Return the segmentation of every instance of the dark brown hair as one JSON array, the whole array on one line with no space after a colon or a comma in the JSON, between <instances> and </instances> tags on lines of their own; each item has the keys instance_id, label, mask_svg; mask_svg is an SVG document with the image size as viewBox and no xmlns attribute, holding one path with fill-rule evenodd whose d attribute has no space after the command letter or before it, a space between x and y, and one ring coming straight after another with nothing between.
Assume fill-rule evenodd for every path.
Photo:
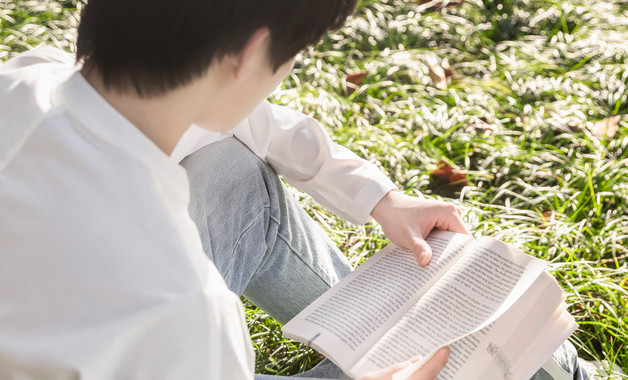
<instances>
[{"instance_id":1,"label":"dark brown hair","mask_svg":"<svg viewBox=\"0 0 628 380\"><path fill-rule=\"evenodd\" d=\"M357 0L89 0L83 11L78 31L77 60L82 61L86 70L96 69L102 76L105 86L123 91L134 90L141 96L156 96L183 85L204 74L213 61L241 49L255 30L266 25L271 31L270 63L275 70L307 46L318 42L326 31L340 27L353 11Z\"/></svg>"}]
</instances>

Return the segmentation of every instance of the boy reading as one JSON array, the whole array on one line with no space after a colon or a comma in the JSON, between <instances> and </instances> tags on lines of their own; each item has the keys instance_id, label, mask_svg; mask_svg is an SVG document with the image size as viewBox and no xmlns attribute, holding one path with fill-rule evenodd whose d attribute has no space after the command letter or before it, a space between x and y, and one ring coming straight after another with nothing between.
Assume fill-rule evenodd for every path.
<instances>
[{"instance_id":1,"label":"boy reading","mask_svg":"<svg viewBox=\"0 0 628 380\"><path fill-rule=\"evenodd\" d=\"M467 233L458 209L450 204L405 196L372 165L332 142L317 122L290 110L263 101L288 73L295 55L330 29L339 27L354 8L355 0L235 0L225 1L203 0L90 0L84 9L78 32L77 57L45 46L23 54L0 66L0 299L0 379L253 379L253 353L238 295L242 294L284 323L351 270L343 255L285 191L278 174L351 222L364 223L371 215L394 243L412 250L423 266L430 262L430 250L424 239L433 228ZM447 360L447 349L442 349L413 376L417 379L434 379ZM336 367L326 362L303 376L343 378ZM402 363L366 378L385 379L409 363Z\"/></svg>"}]
</instances>

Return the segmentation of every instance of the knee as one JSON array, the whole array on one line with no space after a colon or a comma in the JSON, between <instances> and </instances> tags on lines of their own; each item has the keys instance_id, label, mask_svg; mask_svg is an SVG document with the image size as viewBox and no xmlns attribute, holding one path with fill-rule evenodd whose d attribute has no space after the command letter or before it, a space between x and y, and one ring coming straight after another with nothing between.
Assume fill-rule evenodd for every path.
<instances>
[{"instance_id":1,"label":"knee","mask_svg":"<svg viewBox=\"0 0 628 380\"><path fill-rule=\"evenodd\" d=\"M226 209L243 206L250 209L257 209L261 207L267 207L269 202L269 193L273 192L275 173L240 141L232 137L209 145L200 149L184 159L180 164L187 170L190 184L190 207L204 214L201 209L210 210L214 213L221 209Z\"/></svg>"},{"instance_id":2,"label":"knee","mask_svg":"<svg viewBox=\"0 0 628 380\"><path fill-rule=\"evenodd\" d=\"M216 180L223 182L228 181L241 181L266 169L264 163L251 151L241 142L234 137L230 137L215 143L205 146L184 159L181 164L187 171L191 181L197 181L200 179L213 182Z\"/></svg>"}]
</instances>

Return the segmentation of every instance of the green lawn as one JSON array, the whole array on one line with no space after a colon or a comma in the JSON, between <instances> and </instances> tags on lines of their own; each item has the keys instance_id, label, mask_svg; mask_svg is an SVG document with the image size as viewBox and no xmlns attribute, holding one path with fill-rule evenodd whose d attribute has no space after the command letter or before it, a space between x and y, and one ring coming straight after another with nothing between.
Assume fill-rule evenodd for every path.
<instances>
[{"instance_id":1,"label":"green lawn","mask_svg":"<svg viewBox=\"0 0 628 380\"><path fill-rule=\"evenodd\" d=\"M454 201L465 210L465 219L476 234L493 236L545 260L567 294L566 302L581 328L570 338L583 358L605 360L608 366L628 371L628 43L628 2L621 0L592 2L585 0L468 0L462 5L443 9L421 6L419 1L364 0L348 26L324 39L320 45L298 57L293 73L271 100L295 108L320 119L335 140L380 166L405 192ZM0 60L4 60L43 42L72 51L77 21L77 1L0 1ZM307 348L282 339L278 323L249 304L247 315L258 356L257 369L269 373L293 373L309 367L321 357ZM300 195L308 211L324 226L355 265L387 243L378 225L351 226L323 210L304 195ZM453 166L457 181L431 175L440 163ZM346 74L365 73L359 86L347 85Z\"/></svg>"}]
</instances>

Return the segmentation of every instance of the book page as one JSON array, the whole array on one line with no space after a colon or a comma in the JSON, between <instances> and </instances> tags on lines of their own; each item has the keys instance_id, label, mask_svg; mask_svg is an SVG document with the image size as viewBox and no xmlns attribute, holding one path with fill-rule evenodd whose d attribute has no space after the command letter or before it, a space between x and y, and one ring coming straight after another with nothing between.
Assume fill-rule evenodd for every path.
<instances>
[{"instance_id":1,"label":"book page","mask_svg":"<svg viewBox=\"0 0 628 380\"><path fill-rule=\"evenodd\" d=\"M439 278L452 267L463 251L473 240L471 236L440 231L433 231L426 240L433 249L433 259L427 267L420 267L411 252L392 245L388 246L369 259L284 326L283 331L287 337L300 341L318 349L342 368L346 370L354 364Z\"/></svg>"},{"instance_id":2,"label":"book page","mask_svg":"<svg viewBox=\"0 0 628 380\"><path fill-rule=\"evenodd\" d=\"M457 378L462 378L472 380L500 380L529 379L539 370L541 366L552 354L577 328L572 316L564 309L564 305L560 305L547 319L541 328L524 336L519 336L523 339L517 342L516 337L512 337L501 345L490 343L485 347L481 347L487 357L485 358L486 366L482 371L477 372L461 371Z\"/></svg>"},{"instance_id":3,"label":"book page","mask_svg":"<svg viewBox=\"0 0 628 380\"><path fill-rule=\"evenodd\" d=\"M550 274L543 272L524 294L505 312L494 322L488 326L450 345L451 353L449 362L439 376L438 380L449 380L459 378L470 379L515 379L519 367L532 365L525 360L529 357L525 352L530 349L543 353L546 348L538 344L538 336L543 334L559 344L565 339L560 329L546 329L554 325L551 321L559 318L564 308L562 289Z\"/></svg>"},{"instance_id":4,"label":"book page","mask_svg":"<svg viewBox=\"0 0 628 380\"><path fill-rule=\"evenodd\" d=\"M407 360L418 355L424 356L441 347L484 328L511 306L524 293L543 271L546 262L528 255L494 239L482 238L472 245L456 263L403 317L351 370L351 375L357 375L373 370L384 368L401 361Z\"/></svg>"},{"instance_id":5,"label":"book page","mask_svg":"<svg viewBox=\"0 0 628 380\"><path fill-rule=\"evenodd\" d=\"M563 303L561 310L557 310L556 315L561 315L553 323L549 324L544 329L539 331L534 342L527 346L523 356L525 359L518 367L514 369L515 376L512 378L523 378L528 379L545 363L560 346L579 327L573 317L567 310L567 305Z\"/></svg>"}]
</instances>

